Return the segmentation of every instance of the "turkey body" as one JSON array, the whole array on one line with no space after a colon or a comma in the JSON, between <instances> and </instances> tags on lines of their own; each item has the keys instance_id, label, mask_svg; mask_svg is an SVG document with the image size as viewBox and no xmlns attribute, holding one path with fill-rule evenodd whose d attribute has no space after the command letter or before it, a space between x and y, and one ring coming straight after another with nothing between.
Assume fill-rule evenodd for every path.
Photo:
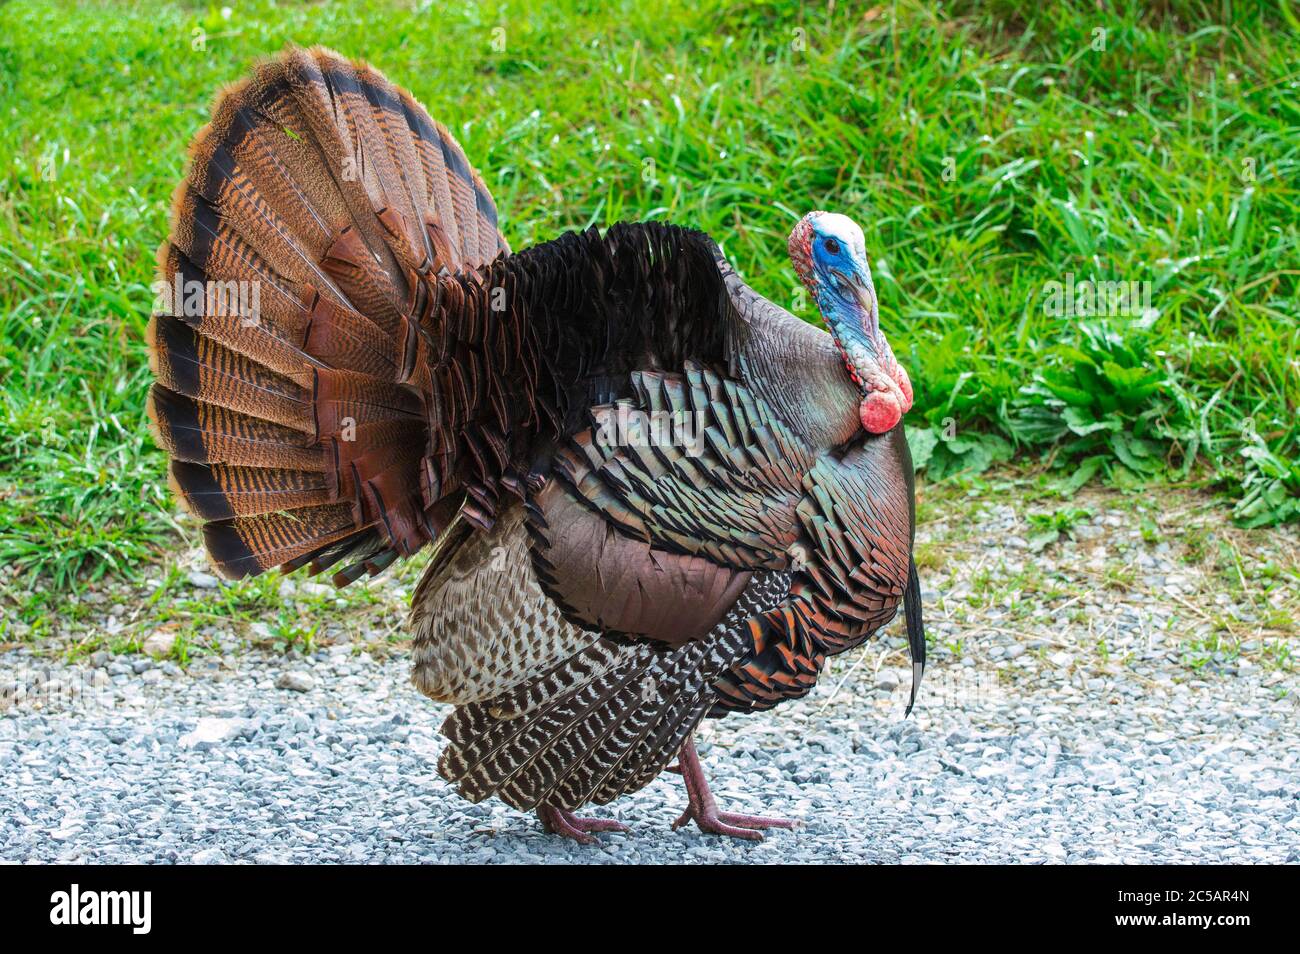
<instances>
[{"instance_id":1,"label":"turkey body","mask_svg":"<svg viewBox=\"0 0 1300 954\"><path fill-rule=\"evenodd\" d=\"M912 542L914 521L912 467L902 426L870 434L859 419L860 392L838 341L751 291L704 233L652 222L566 235L513 255L499 232L493 199L451 135L376 71L320 49L290 52L223 95L195 145L189 176L175 196L171 235L159 253L164 284L198 291L155 315L149 332L156 382L148 408L180 498L205 522L205 545L227 577L308 566L343 585L431 544L433 553L412 600L413 683L430 698L455 705L438 771L471 801L496 796L516 808L570 811L635 791L663 772L704 718L763 709L810 692L829 657L860 645L893 617L906 598L914 655L923 650ZM230 309L229 288L242 281L256 285L257 314Z\"/></svg>"}]
</instances>

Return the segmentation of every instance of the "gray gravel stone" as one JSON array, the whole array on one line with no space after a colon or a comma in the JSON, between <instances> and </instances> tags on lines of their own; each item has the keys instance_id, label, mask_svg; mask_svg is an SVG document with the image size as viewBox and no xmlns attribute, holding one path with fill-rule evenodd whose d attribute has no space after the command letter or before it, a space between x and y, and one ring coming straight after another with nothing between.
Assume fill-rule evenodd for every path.
<instances>
[{"instance_id":1,"label":"gray gravel stone","mask_svg":"<svg viewBox=\"0 0 1300 954\"><path fill-rule=\"evenodd\" d=\"M178 743L181 748L202 751L208 750L252 732L256 725L249 720L234 718L220 718L211 717L200 719L194 729L179 738Z\"/></svg>"},{"instance_id":2,"label":"gray gravel stone","mask_svg":"<svg viewBox=\"0 0 1300 954\"><path fill-rule=\"evenodd\" d=\"M622 820L632 832L602 835L599 846L586 847L545 835L532 817L491 801L471 806L435 774L447 707L425 701L409 684L404 652L383 660L333 647L271 677L284 660L254 652L226 659L218 670L192 664L187 674L157 666L97 694L63 695L42 709L20 701L0 715L0 860L66 862L627 862L830 861L919 863L950 860L997 862L1286 862L1300 834L1300 756L1292 742L1297 693L1280 697L1259 678L1224 676L1197 685L1170 680L1167 687L1119 666L1106 673L1107 690L1132 699L1121 706L1071 684L1071 671L1031 655L1008 688L977 653L975 670L946 661L932 666L912 718L902 720L906 691L876 689L899 666L852 668L853 658L840 659L810 696L769 713L709 723L701 733L701 751L716 797L725 809L794 817L801 825L753 845L668 827L686 802L679 777L667 773L642 791L589 814ZM313 684L312 695L291 695L274 687L293 675ZM51 665L46 680L74 681L83 669ZM12 653L0 655L4 668L20 669Z\"/></svg>"},{"instance_id":3,"label":"gray gravel stone","mask_svg":"<svg viewBox=\"0 0 1300 954\"><path fill-rule=\"evenodd\" d=\"M287 671L280 674L276 680L275 687L279 689L285 689L297 692L309 692L315 685L315 680L310 674L299 671Z\"/></svg>"},{"instance_id":4,"label":"gray gravel stone","mask_svg":"<svg viewBox=\"0 0 1300 954\"><path fill-rule=\"evenodd\" d=\"M143 652L156 658L168 656L172 651L176 641L176 636L175 632L163 630L154 633L145 639L141 647Z\"/></svg>"},{"instance_id":5,"label":"gray gravel stone","mask_svg":"<svg viewBox=\"0 0 1300 954\"><path fill-rule=\"evenodd\" d=\"M383 640L343 642L341 622L323 619L319 649L275 655L248 648L275 644L269 625L211 624L192 643L187 666L100 651L77 664L23 645L0 654L0 861L162 863L403 862L407 863L700 862L1300 863L1299 674L1282 660L1282 637L1219 641L1216 620L1263 633L1266 605L1291 611L1284 583L1271 590L1248 573L1250 596L1224 586L1211 562L1193 566L1181 549L1135 537L1131 514L1089 503L1096 515L1035 554L1019 543L1034 535L1021 506L992 500L944 509L918 530L918 544L935 541L946 567L922 573L932 661L912 717L903 720L911 673L901 619L865 648L833 658L811 694L770 712L707 723L698 736L701 754L721 808L795 818L801 825L755 844L669 829L686 801L680 778L667 773L636 794L588 811L632 827L589 848L543 834L535 818L492 801L471 806L436 775L448 707L429 703L408 683L409 657ZM132 601L97 596L101 638L132 615ZM284 600L332 593L289 578L280 583ZM1131 589L1106 583L1111 570L1139 575ZM221 584L200 571L189 582L201 591ZM1204 619L1186 609L1185 600L1214 610ZM1160 528L1173 537L1183 532L1181 518ZM380 592L395 602L404 598L380 579ZM1276 535L1277 545L1297 552L1294 538Z\"/></svg>"}]
</instances>

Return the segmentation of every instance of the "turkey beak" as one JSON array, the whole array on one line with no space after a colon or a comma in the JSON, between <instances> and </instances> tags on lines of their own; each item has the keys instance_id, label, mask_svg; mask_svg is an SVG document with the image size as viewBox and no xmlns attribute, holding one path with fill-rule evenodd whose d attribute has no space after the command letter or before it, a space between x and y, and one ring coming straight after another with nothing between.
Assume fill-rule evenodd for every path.
<instances>
[{"instance_id":1,"label":"turkey beak","mask_svg":"<svg viewBox=\"0 0 1300 954\"><path fill-rule=\"evenodd\" d=\"M868 272L855 267L847 271L833 268L830 273L837 285L847 299L855 303L867 319L864 323L870 333L878 333L878 314L877 305Z\"/></svg>"}]
</instances>

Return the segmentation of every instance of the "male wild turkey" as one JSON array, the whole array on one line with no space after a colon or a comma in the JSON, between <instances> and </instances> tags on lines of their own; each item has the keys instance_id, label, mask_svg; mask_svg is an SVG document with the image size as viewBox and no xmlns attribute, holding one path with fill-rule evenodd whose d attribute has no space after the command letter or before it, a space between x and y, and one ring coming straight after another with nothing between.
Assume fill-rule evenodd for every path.
<instances>
[{"instance_id":1,"label":"male wild turkey","mask_svg":"<svg viewBox=\"0 0 1300 954\"><path fill-rule=\"evenodd\" d=\"M703 718L764 709L810 692L828 657L860 645L905 606L917 683L925 650L912 549L913 473L901 419L912 403L911 387L882 333L861 230L844 216L812 212L790 234L789 254L832 334L811 327L747 288L704 233L655 222L562 236L514 255L498 230L494 201L453 137L410 96L371 68L318 49L291 51L219 97L211 124L198 135L158 261L172 301L149 325L154 383L148 408L177 493L202 521L208 554L227 578L308 566L344 585L433 543L432 558L412 600L413 681L429 698L454 704L439 772L471 801L496 795L514 808L537 811L547 830L582 840L620 825L574 814L645 786L677 757L690 800L685 815L706 831L756 839L779 820L719 812L700 768L691 735Z\"/></svg>"}]
</instances>

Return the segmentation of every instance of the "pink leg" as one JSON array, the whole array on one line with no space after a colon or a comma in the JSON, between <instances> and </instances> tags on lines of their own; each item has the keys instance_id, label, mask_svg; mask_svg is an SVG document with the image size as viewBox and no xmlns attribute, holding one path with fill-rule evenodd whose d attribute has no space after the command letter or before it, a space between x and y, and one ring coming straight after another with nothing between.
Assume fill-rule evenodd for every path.
<instances>
[{"instance_id":1,"label":"pink leg","mask_svg":"<svg viewBox=\"0 0 1300 954\"><path fill-rule=\"evenodd\" d=\"M701 831L756 841L763 841L762 828L793 828L795 823L789 820L719 811L704 774L692 737L688 737L680 753L678 766L674 767L684 778L690 805L672 826L675 831L693 819Z\"/></svg>"},{"instance_id":2,"label":"pink leg","mask_svg":"<svg viewBox=\"0 0 1300 954\"><path fill-rule=\"evenodd\" d=\"M628 828L616 820L580 817L569 811L548 806L542 806L537 809L537 814L545 830L550 833L573 839L582 844L596 844L596 839L589 834L593 832L611 831L626 832Z\"/></svg>"}]
</instances>

